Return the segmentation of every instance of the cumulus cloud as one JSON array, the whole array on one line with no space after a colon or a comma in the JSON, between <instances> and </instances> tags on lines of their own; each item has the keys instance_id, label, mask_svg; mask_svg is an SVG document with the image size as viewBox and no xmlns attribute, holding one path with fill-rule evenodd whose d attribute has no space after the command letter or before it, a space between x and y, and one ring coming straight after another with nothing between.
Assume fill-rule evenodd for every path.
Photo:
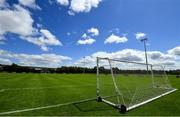
<instances>
[{"instance_id":1,"label":"cumulus cloud","mask_svg":"<svg viewBox=\"0 0 180 117\"><path fill-rule=\"evenodd\" d=\"M82 36L83 39L89 38L89 37L85 32Z\"/></svg>"},{"instance_id":2,"label":"cumulus cloud","mask_svg":"<svg viewBox=\"0 0 180 117\"><path fill-rule=\"evenodd\" d=\"M6 2L6 0L0 0L0 8L4 8L9 6Z\"/></svg>"},{"instance_id":3,"label":"cumulus cloud","mask_svg":"<svg viewBox=\"0 0 180 117\"><path fill-rule=\"evenodd\" d=\"M149 57L153 60L167 61L170 61L175 59L175 56L169 54L165 54L161 52L157 51L150 51L152 52L148 52Z\"/></svg>"},{"instance_id":4,"label":"cumulus cloud","mask_svg":"<svg viewBox=\"0 0 180 117\"><path fill-rule=\"evenodd\" d=\"M68 6L69 8L68 14L71 15L75 15L75 13L77 13L90 12L92 8L97 8L99 4L102 0L56 0L59 5Z\"/></svg>"},{"instance_id":5,"label":"cumulus cloud","mask_svg":"<svg viewBox=\"0 0 180 117\"><path fill-rule=\"evenodd\" d=\"M142 32L137 32L135 35L137 40L140 40L146 37L146 34Z\"/></svg>"},{"instance_id":6,"label":"cumulus cloud","mask_svg":"<svg viewBox=\"0 0 180 117\"><path fill-rule=\"evenodd\" d=\"M98 36L99 34L99 30L97 28L93 28L93 27L87 30L89 31L86 31L92 35L90 36Z\"/></svg>"},{"instance_id":7,"label":"cumulus cloud","mask_svg":"<svg viewBox=\"0 0 180 117\"><path fill-rule=\"evenodd\" d=\"M109 53L105 52L97 52L93 54L92 53L92 57L96 58L97 57L109 58L114 59L122 60L135 61L143 61L143 60L142 58L144 53L141 52L141 51L130 49L123 49L125 50L121 50L116 52Z\"/></svg>"},{"instance_id":8,"label":"cumulus cloud","mask_svg":"<svg viewBox=\"0 0 180 117\"><path fill-rule=\"evenodd\" d=\"M27 41L37 45L40 46L43 51L48 51L48 47L46 46L54 45L58 45L62 46L62 43L52 34L47 30L45 29L41 29L40 31L40 35L38 38L37 36L33 37L29 36L31 37L22 37L23 39Z\"/></svg>"},{"instance_id":9,"label":"cumulus cloud","mask_svg":"<svg viewBox=\"0 0 180 117\"><path fill-rule=\"evenodd\" d=\"M13 63L8 59L12 59L17 61L17 64L22 65L31 66L48 67L57 67L61 66L61 65L63 62L73 60L70 57L66 56L59 55L53 54L42 54L38 55L30 54L18 54L3 50L0 50L0 63L3 64L6 62ZM7 59L2 59L2 58L6 58Z\"/></svg>"},{"instance_id":10,"label":"cumulus cloud","mask_svg":"<svg viewBox=\"0 0 180 117\"><path fill-rule=\"evenodd\" d=\"M71 58L66 56L57 55L53 54L48 54L34 55L20 54L16 54L15 57L19 62L19 64L31 66L37 66L52 67L57 67L63 62L69 60L71 60Z\"/></svg>"},{"instance_id":11,"label":"cumulus cloud","mask_svg":"<svg viewBox=\"0 0 180 117\"><path fill-rule=\"evenodd\" d=\"M69 0L57 0L57 4L58 3L61 5L68 6L69 4Z\"/></svg>"},{"instance_id":12,"label":"cumulus cloud","mask_svg":"<svg viewBox=\"0 0 180 117\"><path fill-rule=\"evenodd\" d=\"M107 52L97 52L85 57L81 58L73 64L78 66L82 66L84 65L84 61L89 64L86 64L86 67L92 67L96 66L96 57L107 58L115 59L125 61L133 61L138 62L145 63L145 58L144 51L132 49L123 49L118 51L109 53ZM157 65L165 65L167 69L178 69L180 66L178 63L178 60L172 55L166 54L159 51L148 51L148 61L150 64ZM135 69L136 64L120 64L120 65L122 68ZM141 68L146 69L146 66L144 65L145 66L141 65L143 66L138 66L138 68ZM106 60L106 64L108 65L108 63Z\"/></svg>"},{"instance_id":13,"label":"cumulus cloud","mask_svg":"<svg viewBox=\"0 0 180 117\"><path fill-rule=\"evenodd\" d=\"M79 45L90 45L96 42L96 40L91 37L94 37L99 35L99 30L96 28L91 28L87 30L87 33L85 33L80 37L83 39L78 40L77 43Z\"/></svg>"},{"instance_id":14,"label":"cumulus cloud","mask_svg":"<svg viewBox=\"0 0 180 117\"><path fill-rule=\"evenodd\" d=\"M76 42L80 45L91 45L92 44L97 40L90 38L86 39L82 39L77 41L79 42Z\"/></svg>"},{"instance_id":15,"label":"cumulus cloud","mask_svg":"<svg viewBox=\"0 0 180 117\"><path fill-rule=\"evenodd\" d=\"M32 26L34 21L31 17L30 14L30 12L18 5L15 5L15 6L14 10L10 9L6 9L0 10L0 35L2 35L8 33L8 32L13 33L24 36L30 35L32 34L34 30Z\"/></svg>"},{"instance_id":16,"label":"cumulus cloud","mask_svg":"<svg viewBox=\"0 0 180 117\"><path fill-rule=\"evenodd\" d=\"M5 0L1 0L0 2L0 6L4 6L5 2Z\"/></svg>"},{"instance_id":17,"label":"cumulus cloud","mask_svg":"<svg viewBox=\"0 0 180 117\"><path fill-rule=\"evenodd\" d=\"M74 12L70 11L68 11L68 14L72 16L76 15L75 14Z\"/></svg>"},{"instance_id":18,"label":"cumulus cloud","mask_svg":"<svg viewBox=\"0 0 180 117\"><path fill-rule=\"evenodd\" d=\"M14 5L10 8L7 7L3 9L0 9L0 37L5 37L6 34L9 33L17 34L20 38L28 42L30 42L41 47L42 50L47 51L48 49L47 45L48 46L53 46L62 45L62 44L51 32L46 29L38 29L34 27L33 28L34 21L31 16L31 13L26 9L19 5ZM28 0L26 1L24 2L27 2L28 4ZM24 1L21 1L23 3ZM32 2L33 3L36 1ZM30 1L29 2L30 3L31 3ZM2 44L2 41L1 42Z\"/></svg>"},{"instance_id":19,"label":"cumulus cloud","mask_svg":"<svg viewBox=\"0 0 180 117\"><path fill-rule=\"evenodd\" d=\"M123 36L124 37L117 36L113 34L109 36L104 42L105 44L110 43L124 43L128 41L127 37Z\"/></svg>"},{"instance_id":20,"label":"cumulus cloud","mask_svg":"<svg viewBox=\"0 0 180 117\"><path fill-rule=\"evenodd\" d=\"M12 64L11 60L2 58L0 58L0 64L3 64L8 65Z\"/></svg>"},{"instance_id":21,"label":"cumulus cloud","mask_svg":"<svg viewBox=\"0 0 180 117\"><path fill-rule=\"evenodd\" d=\"M42 9L35 3L35 0L18 0L21 5L31 8L36 9L40 9L38 10Z\"/></svg>"},{"instance_id":22,"label":"cumulus cloud","mask_svg":"<svg viewBox=\"0 0 180 117\"><path fill-rule=\"evenodd\" d=\"M180 56L180 46L178 46L174 48L169 50L168 53L172 55Z\"/></svg>"},{"instance_id":23,"label":"cumulus cloud","mask_svg":"<svg viewBox=\"0 0 180 117\"><path fill-rule=\"evenodd\" d=\"M91 54L93 55L87 56L84 58L81 58L81 59L75 62L75 65L79 65L79 66L83 65L83 63L84 59L85 59L85 60L87 64L88 62L87 67L92 67L96 66L96 59L97 57L106 58L121 60L132 61L142 62L143 60L143 53L141 51L130 49L126 49L122 50L115 52L110 53L106 52L100 52L102 51L98 52Z\"/></svg>"},{"instance_id":24,"label":"cumulus cloud","mask_svg":"<svg viewBox=\"0 0 180 117\"><path fill-rule=\"evenodd\" d=\"M102 0L71 0L70 10L76 13L85 12L89 12L93 7L96 8L97 8L99 4Z\"/></svg>"}]
</instances>

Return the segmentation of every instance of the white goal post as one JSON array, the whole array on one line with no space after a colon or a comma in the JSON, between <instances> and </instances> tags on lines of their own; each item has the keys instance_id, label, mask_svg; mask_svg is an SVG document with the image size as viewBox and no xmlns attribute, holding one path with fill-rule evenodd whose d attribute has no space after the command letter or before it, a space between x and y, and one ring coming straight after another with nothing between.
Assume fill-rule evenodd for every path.
<instances>
[{"instance_id":1,"label":"white goal post","mask_svg":"<svg viewBox=\"0 0 180 117\"><path fill-rule=\"evenodd\" d=\"M119 109L120 112L125 113L125 112L145 104L161 97L173 92L177 90L178 89L172 88L165 71L163 67L159 65L155 65L137 62L128 61L116 60L115 59L103 58L97 57L97 91L96 89L97 97L97 101L99 102L103 102L112 106L118 109ZM147 71L146 67L150 67L149 71Z\"/></svg>"}]
</instances>

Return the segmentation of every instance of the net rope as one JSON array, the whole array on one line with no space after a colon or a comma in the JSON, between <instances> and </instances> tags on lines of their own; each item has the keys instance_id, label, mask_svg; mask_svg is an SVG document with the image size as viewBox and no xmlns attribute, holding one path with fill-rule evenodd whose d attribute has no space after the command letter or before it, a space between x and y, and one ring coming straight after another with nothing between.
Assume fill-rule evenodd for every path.
<instances>
[{"instance_id":1,"label":"net rope","mask_svg":"<svg viewBox=\"0 0 180 117\"><path fill-rule=\"evenodd\" d=\"M171 85L165 72L164 67L163 67L159 65L154 66L152 65L148 65L149 69L149 71L146 70L147 66L146 64L142 64L130 63L116 61L105 59L100 59L98 65L99 63L99 75L100 95L103 97L112 95L116 95L113 97L107 98L107 100L114 103L118 105L123 104L127 107L131 107L135 105L163 94L174 89ZM114 79L115 85L113 82Z\"/></svg>"}]
</instances>

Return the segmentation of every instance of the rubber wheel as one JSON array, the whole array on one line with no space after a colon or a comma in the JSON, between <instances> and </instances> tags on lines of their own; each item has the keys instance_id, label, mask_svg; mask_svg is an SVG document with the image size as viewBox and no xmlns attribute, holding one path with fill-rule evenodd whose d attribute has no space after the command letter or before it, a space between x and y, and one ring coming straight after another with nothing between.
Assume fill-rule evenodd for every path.
<instances>
[{"instance_id":1,"label":"rubber wheel","mask_svg":"<svg viewBox=\"0 0 180 117\"><path fill-rule=\"evenodd\" d=\"M97 102L102 102L102 98L100 97L98 97L97 100Z\"/></svg>"},{"instance_id":2,"label":"rubber wheel","mask_svg":"<svg viewBox=\"0 0 180 117\"><path fill-rule=\"evenodd\" d=\"M121 104L120 113L124 113L122 114L126 113L127 109L126 106L122 105Z\"/></svg>"}]
</instances>

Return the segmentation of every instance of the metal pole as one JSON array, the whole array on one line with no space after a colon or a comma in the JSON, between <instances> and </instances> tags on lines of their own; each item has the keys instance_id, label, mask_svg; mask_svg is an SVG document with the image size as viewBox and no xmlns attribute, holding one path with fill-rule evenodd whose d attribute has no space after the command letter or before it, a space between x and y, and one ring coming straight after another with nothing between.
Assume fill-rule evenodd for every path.
<instances>
[{"instance_id":1,"label":"metal pole","mask_svg":"<svg viewBox=\"0 0 180 117\"><path fill-rule=\"evenodd\" d=\"M147 74L148 72L148 64L147 51L146 44L147 38L146 38L142 40L144 43L145 56L146 60L147 70Z\"/></svg>"},{"instance_id":2,"label":"metal pole","mask_svg":"<svg viewBox=\"0 0 180 117\"><path fill-rule=\"evenodd\" d=\"M152 79L153 89L155 86L154 76L153 69L153 65L151 65L151 75Z\"/></svg>"},{"instance_id":3,"label":"metal pole","mask_svg":"<svg viewBox=\"0 0 180 117\"><path fill-rule=\"evenodd\" d=\"M121 93L120 93L116 83L113 71L111 63L111 60L109 58L108 60L110 67L111 74L114 86L116 95L118 96L116 96L117 98L118 106L120 106L120 102L119 98L120 94L122 99L124 106L125 104L125 102L122 94L121 96Z\"/></svg>"},{"instance_id":4,"label":"metal pole","mask_svg":"<svg viewBox=\"0 0 180 117\"><path fill-rule=\"evenodd\" d=\"M83 74L85 74L85 57L83 57L84 59L84 67Z\"/></svg>"},{"instance_id":5,"label":"metal pole","mask_svg":"<svg viewBox=\"0 0 180 117\"><path fill-rule=\"evenodd\" d=\"M99 82L99 58L97 56L97 67L96 65L97 69L96 67L97 71L97 84L96 82L97 88L96 87L97 92L96 90L97 96L97 98L100 97L100 93Z\"/></svg>"}]
</instances>

